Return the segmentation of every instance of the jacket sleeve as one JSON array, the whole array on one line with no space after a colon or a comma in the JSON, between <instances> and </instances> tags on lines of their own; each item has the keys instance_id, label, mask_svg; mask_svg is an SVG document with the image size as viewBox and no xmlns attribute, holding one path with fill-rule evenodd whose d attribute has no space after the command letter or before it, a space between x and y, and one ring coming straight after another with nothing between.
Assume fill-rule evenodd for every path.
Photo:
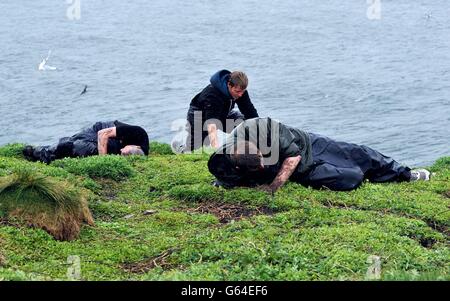
<instances>
[{"instance_id":1,"label":"jacket sleeve","mask_svg":"<svg viewBox=\"0 0 450 301\"><path fill-rule=\"evenodd\" d=\"M249 119L259 117L257 112L255 108L250 99L248 91L245 91L245 92L242 97L238 100L236 102L241 113L244 114L245 119Z\"/></svg>"},{"instance_id":2,"label":"jacket sleeve","mask_svg":"<svg viewBox=\"0 0 450 301\"><path fill-rule=\"evenodd\" d=\"M214 94L210 93L208 93L204 96L203 103L203 107L205 119L204 122L214 119L220 120L221 115L222 107L220 99L217 99ZM208 124L210 123L209 121Z\"/></svg>"},{"instance_id":3,"label":"jacket sleeve","mask_svg":"<svg viewBox=\"0 0 450 301\"><path fill-rule=\"evenodd\" d=\"M295 137L289 129L288 127L281 123L278 123L279 127L279 137L280 155L281 159L285 159L289 157L295 157L299 155L301 155L300 149L299 148L295 142Z\"/></svg>"}]
</instances>

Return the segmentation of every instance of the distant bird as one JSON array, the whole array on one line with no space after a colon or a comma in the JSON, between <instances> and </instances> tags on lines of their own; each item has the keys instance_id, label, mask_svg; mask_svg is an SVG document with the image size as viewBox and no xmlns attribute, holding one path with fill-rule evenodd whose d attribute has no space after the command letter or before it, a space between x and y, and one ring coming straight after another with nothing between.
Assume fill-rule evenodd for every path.
<instances>
[{"instance_id":1,"label":"distant bird","mask_svg":"<svg viewBox=\"0 0 450 301\"><path fill-rule=\"evenodd\" d=\"M50 56L51 52L51 50L49 50L47 57L43 59L41 63L39 64L38 69L39 71L50 70L54 70L58 69L56 67L48 66L46 64Z\"/></svg>"},{"instance_id":2,"label":"distant bird","mask_svg":"<svg viewBox=\"0 0 450 301\"><path fill-rule=\"evenodd\" d=\"M88 87L86 84L83 90L80 94L81 95L83 95L85 92L86 94L87 88Z\"/></svg>"}]
</instances>

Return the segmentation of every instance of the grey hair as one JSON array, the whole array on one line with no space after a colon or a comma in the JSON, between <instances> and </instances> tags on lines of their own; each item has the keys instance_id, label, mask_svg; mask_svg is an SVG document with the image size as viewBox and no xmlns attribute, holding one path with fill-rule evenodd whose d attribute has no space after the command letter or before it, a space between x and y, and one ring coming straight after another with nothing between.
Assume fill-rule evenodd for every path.
<instances>
[{"instance_id":1,"label":"grey hair","mask_svg":"<svg viewBox=\"0 0 450 301\"><path fill-rule=\"evenodd\" d=\"M145 154L141 148L137 146L133 146L129 152L128 151L126 155L145 155Z\"/></svg>"}]
</instances>

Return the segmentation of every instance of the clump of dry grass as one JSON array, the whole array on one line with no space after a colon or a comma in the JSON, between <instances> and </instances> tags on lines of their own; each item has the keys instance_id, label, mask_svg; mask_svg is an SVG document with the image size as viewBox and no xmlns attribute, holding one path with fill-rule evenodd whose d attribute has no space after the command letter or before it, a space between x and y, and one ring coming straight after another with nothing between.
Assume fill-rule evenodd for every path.
<instances>
[{"instance_id":1,"label":"clump of dry grass","mask_svg":"<svg viewBox=\"0 0 450 301\"><path fill-rule=\"evenodd\" d=\"M53 236L58 240L72 240L78 237L81 225L85 223L90 225L94 225L94 221L87 204L87 200L85 194L76 189L66 181L58 181L39 174L33 170L29 169L17 170L10 175L0 178L0 210L3 211L4 219L15 221L28 226L42 228Z\"/></svg>"}]
</instances>

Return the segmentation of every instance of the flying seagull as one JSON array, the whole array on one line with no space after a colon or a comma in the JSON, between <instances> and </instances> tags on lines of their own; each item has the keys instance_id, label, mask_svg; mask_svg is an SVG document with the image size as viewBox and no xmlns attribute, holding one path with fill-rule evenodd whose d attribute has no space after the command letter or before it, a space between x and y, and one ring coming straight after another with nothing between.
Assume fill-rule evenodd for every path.
<instances>
[{"instance_id":1,"label":"flying seagull","mask_svg":"<svg viewBox=\"0 0 450 301\"><path fill-rule=\"evenodd\" d=\"M48 53L47 57L43 59L41 63L39 64L38 69L38 70L42 71L47 70L54 70L58 69L56 67L48 66L46 64L50 56L51 52L51 50L49 50Z\"/></svg>"}]
</instances>

